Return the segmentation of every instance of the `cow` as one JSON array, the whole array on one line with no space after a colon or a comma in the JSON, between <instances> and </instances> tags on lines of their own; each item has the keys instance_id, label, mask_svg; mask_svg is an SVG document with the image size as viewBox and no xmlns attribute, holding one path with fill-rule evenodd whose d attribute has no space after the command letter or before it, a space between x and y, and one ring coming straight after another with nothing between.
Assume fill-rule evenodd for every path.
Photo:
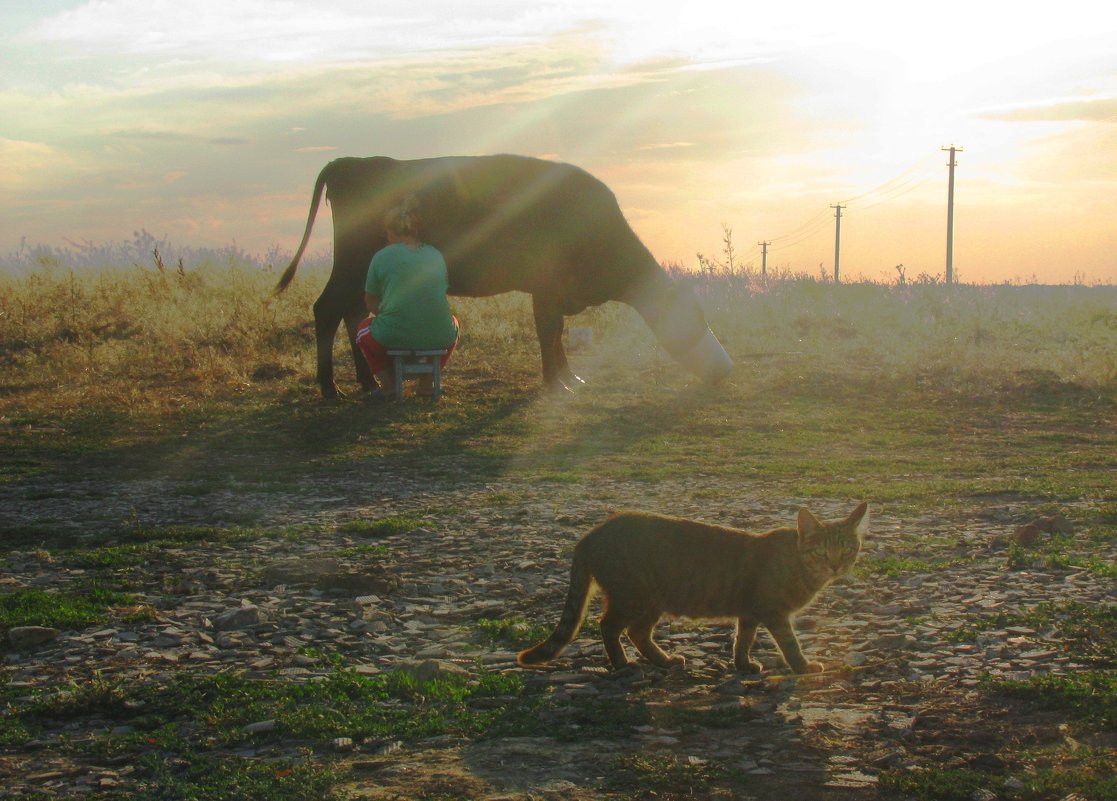
<instances>
[{"instance_id":1,"label":"cow","mask_svg":"<svg viewBox=\"0 0 1117 801\"><path fill-rule=\"evenodd\" d=\"M386 157L340 158L328 163L317 177L303 239L275 289L280 293L290 284L308 242L324 190L332 207L334 227L334 264L327 283L314 305L318 383L325 398L339 396L333 369L333 344L340 321L345 320L351 346L359 322L364 316L364 284L371 257L388 243L382 222L386 212L412 194L418 199L423 239L442 251L448 266L450 295L478 297L519 290L531 295L545 385L569 389L581 381L570 369L562 343L564 317L611 300L625 302L637 310L669 354L711 384L722 379L733 365L730 359L707 325L700 305L688 287L671 279L628 225L611 190L587 172L567 164L521 156L499 155L477 157L445 157L402 161ZM358 379L367 392L374 383L366 362L354 345L353 353Z\"/></svg>"}]
</instances>

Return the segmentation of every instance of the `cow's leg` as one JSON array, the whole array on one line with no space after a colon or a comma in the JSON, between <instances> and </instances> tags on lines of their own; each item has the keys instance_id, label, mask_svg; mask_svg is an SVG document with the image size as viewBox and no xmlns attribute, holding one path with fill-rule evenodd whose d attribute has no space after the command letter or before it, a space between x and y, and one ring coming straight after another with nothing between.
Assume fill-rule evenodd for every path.
<instances>
[{"instance_id":1,"label":"cow's leg","mask_svg":"<svg viewBox=\"0 0 1117 801\"><path fill-rule=\"evenodd\" d=\"M361 385L364 392L371 392L376 385L367 361L355 342L355 338L359 325L368 315L367 311L358 306L350 309L344 316L345 323L354 363L357 379Z\"/></svg>"},{"instance_id":2,"label":"cow's leg","mask_svg":"<svg viewBox=\"0 0 1117 801\"><path fill-rule=\"evenodd\" d=\"M564 317L561 309L558 305L541 298L537 295L533 295L533 309L537 333L540 345L544 385L552 389L570 389L581 380L570 369L562 342L562 337L564 326Z\"/></svg>"},{"instance_id":3,"label":"cow's leg","mask_svg":"<svg viewBox=\"0 0 1117 801\"><path fill-rule=\"evenodd\" d=\"M334 340L346 306L343 294L338 291L337 287L328 283L314 305L315 332L317 351L317 379L323 398L330 399L345 396L337 387L334 379L333 356Z\"/></svg>"},{"instance_id":4,"label":"cow's leg","mask_svg":"<svg viewBox=\"0 0 1117 801\"><path fill-rule=\"evenodd\" d=\"M574 373L569 365L563 345L562 340L563 329L560 328L554 342L554 354L556 369L560 384L566 389L572 391L578 386L585 384L584 380Z\"/></svg>"}]
</instances>

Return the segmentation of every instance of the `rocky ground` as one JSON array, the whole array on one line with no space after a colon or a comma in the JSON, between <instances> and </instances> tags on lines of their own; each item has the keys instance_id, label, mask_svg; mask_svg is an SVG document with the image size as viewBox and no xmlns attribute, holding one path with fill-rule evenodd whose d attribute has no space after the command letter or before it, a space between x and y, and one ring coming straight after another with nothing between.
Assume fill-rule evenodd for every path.
<instances>
[{"instance_id":1,"label":"rocky ground","mask_svg":"<svg viewBox=\"0 0 1117 801\"><path fill-rule=\"evenodd\" d=\"M742 679L731 670L730 626L677 621L662 624L658 634L666 649L687 656L687 668L666 672L649 667L609 674L599 641L586 631L551 670L526 673L528 682L545 686L562 712L590 699L639 698L653 710L651 721L615 739L554 740L543 718L536 736L466 742L445 738L419 743L336 743L353 772L349 789L355 797L373 799L434 797L490 799L599 798L619 755L669 755L685 765L730 764L746 784L707 786L701 798L875 798L881 769L935 763L997 771L998 750L1008 741L1061 742L1067 734L1062 720L1003 706L981 690L982 675L1019 678L1080 668L1061 646L1058 633L1013 625L961 639L950 635L995 610L1023 609L1045 601L1115 602L1114 582L1079 568L1006 569L1006 544L1016 525L1029 519L1029 509L991 499L954 519L903 516L876 504L863 558L868 563L925 541L919 558L949 565L940 569L862 572L830 587L798 620L805 652L831 668L819 676L789 678L764 634L757 645L766 673ZM346 479L304 484L285 492L247 486L190 496L174 492L173 482L78 476L64 487L31 481L0 487L0 524L79 530L131 520L147 525L220 524L251 519L256 528L318 523L320 533L171 548L136 568L138 595L156 614L143 623L28 635L0 656L11 685L31 691L93 674L128 683L155 682L176 672L236 672L306 681L327 670L307 649L341 654L346 666L371 675L403 666L431 671L517 670L511 653L480 645L474 621L514 615L550 625L562 605L571 544L611 508L640 508L681 514L757 530L790 524L802 499L767 497L755 486L728 500L703 500L702 478L650 483L538 483L509 477L488 483L396 477L386 465ZM0 797L33 790L66 795L127 781L128 766L69 762L46 741L0 750ZM0 554L0 588L64 588L84 575L36 549ZM654 710L674 707L746 711L748 726L693 731L657 724ZM417 515L421 527L376 539L373 551L367 534L343 524L393 515ZM845 515L852 502L809 503L822 517ZM71 740L95 736L95 730L68 731ZM1113 561L1114 547L1096 558Z\"/></svg>"}]
</instances>

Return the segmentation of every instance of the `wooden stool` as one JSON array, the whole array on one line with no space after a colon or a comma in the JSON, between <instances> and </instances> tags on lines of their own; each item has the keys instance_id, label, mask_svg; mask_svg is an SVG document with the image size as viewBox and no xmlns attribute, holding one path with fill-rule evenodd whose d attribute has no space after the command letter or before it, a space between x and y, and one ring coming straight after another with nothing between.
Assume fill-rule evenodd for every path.
<instances>
[{"instance_id":1,"label":"wooden stool","mask_svg":"<svg viewBox=\"0 0 1117 801\"><path fill-rule=\"evenodd\" d=\"M387 351L387 355L393 358L394 386L395 396L397 400L403 399L403 382L405 376L411 376L428 374L432 375L433 397L437 400L441 395L441 362L447 353L447 349L413 350L404 350L395 349Z\"/></svg>"}]
</instances>

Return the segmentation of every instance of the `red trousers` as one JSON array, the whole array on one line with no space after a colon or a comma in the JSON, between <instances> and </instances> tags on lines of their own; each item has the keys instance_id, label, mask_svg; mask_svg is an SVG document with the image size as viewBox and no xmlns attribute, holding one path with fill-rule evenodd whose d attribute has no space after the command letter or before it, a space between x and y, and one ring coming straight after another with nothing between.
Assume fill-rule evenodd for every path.
<instances>
[{"instance_id":1,"label":"red trousers","mask_svg":"<svg viewBox=\"0 0 1117 801\"><path fill-rule=\"evenodd\" d=\"M369 328L371 317L367 317L359 324L355 339L355 343L364 356L374 376L388 369L391 365L391 359L387 354L388 348L374 338L371 334ZM445 367L457 344L457 339L455 342L448 346L446 355L441 359L441 366ZM455 328L459 328L458 319L454 317ZM394 350L402 348L390 348Z\"/></svg>"}]
</instances>

